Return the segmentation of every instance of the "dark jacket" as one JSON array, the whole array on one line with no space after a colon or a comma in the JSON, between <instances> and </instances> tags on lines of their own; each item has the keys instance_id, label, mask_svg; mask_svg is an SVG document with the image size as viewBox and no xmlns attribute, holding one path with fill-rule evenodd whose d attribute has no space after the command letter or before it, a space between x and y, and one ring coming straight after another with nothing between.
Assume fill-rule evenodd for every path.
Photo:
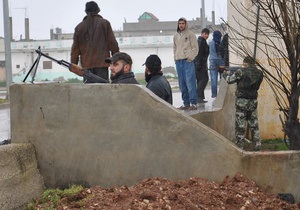
<instances>
[{"instance_id":1,"label":"dark jacket","mask_svg":"<svg viewBox=\"0 0 300 210\"><path fill-rule=\"evenodd\" d=\"M223 37L222 42L221 40L220 50L220 54L224 61L225 65L225 66L229 66L229 56L228 41L228 34L226 33Z\"/></svg>"},{"instance_id":2,"label":"dark jacket","mask_svg":"<svg viewBox=\"0 0 300 210\"><path fill-rule=\"evenodd\" d=\"M162 75L158 74L160 75L154 75L149 81L146 86L149 89L155 94L159 97L161 98L172 105L173 100L172 99L172 90L170 85L166 78Z\"/></svg>"},{"instance_id":3,"label":"dark jacket","mask_svg":"<svg viewBox=\"0 0 300 210\"><path fill-rule=\"evenodd\" d=\"M135 78L135 76L133 72L128 72L130 73L125 73L118 76L111 81L111 84L118 84L116 83L121 84L139 84Z\"/></svg>"},{"instance_id":4,"label":"dark jacket","mask_svg":"<svg viewBox=\"0 0 300 210\"><path fill-rule=\"evenodd\" d=\"M83 21L76 26L75 31L73 37L73 43L71 51L71 63L78 64L80 58L81 65L83 68L88 69L104 67L108 67L110 64L105 63L105 59L111 56L110 52L113 54L119 52L119 48L109 21L108 21L97 14L92 14L94 15L84 17Z\"/></svg>"},{"instance_id":5,"label":"dark jacket","mask_svg":"<svg viewBox=\"0 0 300 210\"><path fill-rule=\"evenodd\" d=\"M195 58L194 63L195 61L195 66L196 70L207 66L207 61L209 54L209 47L207 43L206 39L202 38L204 37L199 36L198 39L199 51L196 57Z\"/></svg>"}]
</instances>

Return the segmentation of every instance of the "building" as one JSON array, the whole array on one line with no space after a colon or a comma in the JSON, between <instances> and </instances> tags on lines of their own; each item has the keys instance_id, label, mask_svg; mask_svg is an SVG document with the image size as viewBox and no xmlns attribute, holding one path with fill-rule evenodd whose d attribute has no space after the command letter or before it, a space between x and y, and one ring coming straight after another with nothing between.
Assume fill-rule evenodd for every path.
<instances>
[{"instance_id":1,"label":"building","mask_svg":"<svg viewBox=\"0 0 300 210\"><path fill-rule=\"evenodd\" d=\"M173 57L173 37L176 32L177 26L177 21L166 21L160 22L158 18L150 12L145 12L139 17L138 22L128 23L125 21L123 25L124 30L114 32L121 51L127 52L133 59L133 71L137 74L144 74L144 66L142 66L149 54L158 54L162 60L162 67L170 72L175 72L175 65ZM31 40L11 41L12 61L12 72L13 82L22 82L38 56L38 54L34 51L40 47L42 52L58 60L70 61L70 56L73 34L64 34L60 28L56 28L55 30L51 29L50 32L50 40ZM35 68L33 68L32 72L26 81L29 81L31 76L35 74L35 81L63 81L75 78L80 79L83 79L70 72L65 68L46 58L42 57L41 58L34 73ZM188 20L189 28L198 36L201 32L201 20L197 18L194 20ZM219 30L223 31L223 25L215 26L211 22L207 22L207 27L212 29L215 27ZM0 51L0 61L4 61L4 51Z\"/></svg>"},{"instance_id":2,"label":"building","mask_svg":"<svg viewBox=\"0 0 300 210\"><path fill-rule=\"evenodd\" d=\"M155 36L173 36L176 31L177 27L177 20L173 21L160 21L156 16L149 12L145 12L138 18L138 22L126 22L126 19L123 25L123 30L118 31L114 31L114 33L117 38L120 37ZM62 29L56 27L55 32L52 28L50 31L50 40L57 39L55 40L66 39L72 39L74 34L66 33L62 33ZM197 18L192 20L188 20L188 24L190 29L196 34L200 34L202 29L201 24L201 19L197 17ZM217 25L210 21L206 20L206 27L210 29L211 31L215 30L226 31L226 27L225 24Z\"/></svg>"}]
</instances>

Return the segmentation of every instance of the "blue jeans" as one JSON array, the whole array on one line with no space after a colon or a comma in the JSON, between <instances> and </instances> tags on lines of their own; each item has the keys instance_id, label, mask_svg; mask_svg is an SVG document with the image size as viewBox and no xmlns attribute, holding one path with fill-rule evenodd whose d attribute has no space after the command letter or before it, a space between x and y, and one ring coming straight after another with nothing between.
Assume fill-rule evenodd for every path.
<instances>
[{"instance_id":1,"label":"blue jeans","mask_svg":"<svg viewBox=\"0 0 300 210\"><path fill-rule=\"evenodd\" d=\"M196 105L197 103L196 83L196 77L194 61L190 62L189 63L186 59L184 60L177 60L176 62L176 66L178 77L179 87L182 94L183 105L186 106L190 106L191 104Z\"/></svg>"},{"instance_id":2,"label":"blue jeans","mask_svg":"<svg viewBox=\"0 0 300 210\"><path fill-rule=\"evenodd\" d=\"M213 98L217 97L217 90L218 74L218 67L220 66L224 66L224 61L221 59L214 59L210 60L210 71L211 87L211 93L212 93L211 97Z\"/></svg>"}]
</instances>

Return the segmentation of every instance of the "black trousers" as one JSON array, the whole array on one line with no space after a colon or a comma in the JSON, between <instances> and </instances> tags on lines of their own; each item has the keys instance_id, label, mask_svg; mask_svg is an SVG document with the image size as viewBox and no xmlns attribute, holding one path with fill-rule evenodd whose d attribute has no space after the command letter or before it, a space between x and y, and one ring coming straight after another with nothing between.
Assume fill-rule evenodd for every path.
<instances>
[{"instance_id":1,"label":"black trousers","mask_svg":"<svg viewBox=\"0 0 300 210\"><path fill-rule=\"evenodd\" d=\"M201 100L205 99L205 96L204 91L207 85L209 79L208 74L207 66L203 66L200 68L196 68L196 73L197 87L197 91L198 101Z\"/></svg>"}]
</instances>

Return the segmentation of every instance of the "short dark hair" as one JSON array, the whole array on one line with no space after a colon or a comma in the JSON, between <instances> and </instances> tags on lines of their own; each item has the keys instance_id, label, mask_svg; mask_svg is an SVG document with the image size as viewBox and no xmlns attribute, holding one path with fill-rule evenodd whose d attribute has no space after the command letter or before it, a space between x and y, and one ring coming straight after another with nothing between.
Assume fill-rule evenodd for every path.
<instances>
[{"instance_id":1,"label":"short dark hair","mask_svg":"<svg viewBox=\"0 0 300 210\"><path fill-rule=\"evenodd\" d=\"M186 23L188 21L184 18L182 17L180 18L179 18L178 22L183 21Z\"/></svg>"},{"instance_id":2,"label":"short dark hair","mask_svg":"<svg viewBox=\"0 0 300 210\"><path fill-rule=\"evenodd\" d=\"M210 32L208 28L205 28L200 32L203 33L209 34Z\"/></svg>"}]
</instances>

